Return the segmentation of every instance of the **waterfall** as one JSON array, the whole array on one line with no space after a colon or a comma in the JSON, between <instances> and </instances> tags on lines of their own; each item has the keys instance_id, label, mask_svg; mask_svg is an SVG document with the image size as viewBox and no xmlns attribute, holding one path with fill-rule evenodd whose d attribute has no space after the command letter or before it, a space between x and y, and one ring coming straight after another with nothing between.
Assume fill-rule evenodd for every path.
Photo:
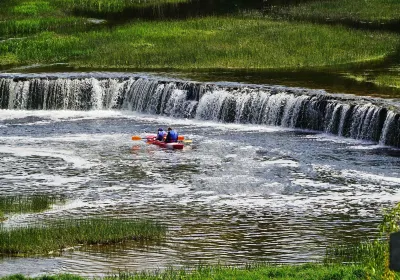
<instances>
[{"instance_id":1,"label":"waterfall","mask_svg":"<svg viewBox=\"0 0 400 280\"><path fill-rule=\"evenodd\" d=\"M107 109L136 111L151 114L165 115L178 118L194 118L202 120L268 125L319 131L330 134L370 141L389 146L400 147L400 104L392 101L377 98L357 97L352 95L332 94L320 91L272 86L250 86L242 85L198 83L179 80L170 80L152 77L125 75L100 76L85 74L70 76L20 75L2 74L0 78L0 109L53 110L103 110Z\"/></svg>"}]
</instances>

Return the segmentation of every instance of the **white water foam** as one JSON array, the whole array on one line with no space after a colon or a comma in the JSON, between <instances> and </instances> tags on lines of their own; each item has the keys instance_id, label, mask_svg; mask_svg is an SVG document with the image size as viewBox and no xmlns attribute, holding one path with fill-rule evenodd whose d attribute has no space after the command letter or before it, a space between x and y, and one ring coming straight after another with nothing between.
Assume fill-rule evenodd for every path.
<instances>
[{"instance_id":1,"label":"white water foam","mask_svg":"<svg viewBox=\"0 0 400 280\"><path fill-rule=\"evenodd\" d=\"M0 121L19 119L23 119L29 117L35 117L49 119L49 121L57 122L66 120L71 121L75 120L100 119L116 117L117 118L130 118L124 114L120 111L106 110L80 111L66 110L4 110L0 110ZM42 120L38 120L38 122L33 122L31 123L46 124L47 122Z\"/></svg>"},{"instance_id":2,"label":"white water foam","mask_svg":"<svg viewBox=\"0 0 400 280\"><path fill-rule=\"evenodd\" d=\"M84 168L84 169L92 167L96 165L76 154L72 151L68 150L57 150L49 148L34 148L27 146L18 147L6 146L0 146L0 153L7 154L11 154L15 156L22 157L36 156L54 158L59 158L63 160L68 163L72 164L75 168Z\"/></svg>"}]
</instances>

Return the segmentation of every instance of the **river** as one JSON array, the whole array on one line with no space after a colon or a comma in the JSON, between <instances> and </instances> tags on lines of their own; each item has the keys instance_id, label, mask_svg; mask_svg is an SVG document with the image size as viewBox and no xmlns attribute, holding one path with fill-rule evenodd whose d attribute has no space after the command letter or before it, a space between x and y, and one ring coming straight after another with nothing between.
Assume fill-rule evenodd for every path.
<instances>
[{"instance_id":1,"label":"river","mask_svg":"<svg viewBox=\"0 0 400 280\"><path fill-rule=\"evenodd\" d=\"M389 112L396 103L345 96L328 99L323 112L332 119L334 108L347 105L353 108L353 117L359 116L364 120L358 123L360 134L340 134L337 127L335 135L322 126L323 131L298 127L299 123L288 116L299 114L291 105L304 101L305 97L324 93L279 87L279 92L268 94L294 95L285 101L279 126L273 122L277 116L264 110L264 118L248 113L246 97L254 87L258 95L268 90L252 86L229 84L217 88L202 84L195 87L205 90L199 93L186 83L182 88L178 82L157 82L135 84L127 78L99 83L100 78L74 77L70 74L31 76L7 74L0 83L0 100L3 108L0 112L0 195L20 195L43 194L64 196L67 200L42 213L13 215L4 223L5 227L19 226L47 220L95 216L149 218L168 225L167 239L158 243L121 245L110 247L95 246L67 251L60 256L20 258L0 258L0 276L18 273L34 276L39 274L72 273L90 276L100 276L116 270L156 270L171 266L180 267L193 266L200 263L238 265L256 262L298 263L322 260L327 245L348 244L364 238L377 237L377 226L382 217L382 210L399 201L400 175L400 150L382 141L386 123L395 119ZM143 136L170 125L192 142L186 144L183 150L165 150L141 141L131 141L133 135ZM232 112L223 113L214 104L235 97L236 115L231 119ZM362 123L373 130L374 113L380 121L381 136L374 142L373 133L363 131ZM353 98L368 109L361 115L351 103ZM142 97L148 91L154 96L161 91L155 102ZM166 104L163 112L156 104ZM335 106L329 106L329 100L335 100ZM182 99L183 92L188 99Z\"/></svg>"}]
</instances>

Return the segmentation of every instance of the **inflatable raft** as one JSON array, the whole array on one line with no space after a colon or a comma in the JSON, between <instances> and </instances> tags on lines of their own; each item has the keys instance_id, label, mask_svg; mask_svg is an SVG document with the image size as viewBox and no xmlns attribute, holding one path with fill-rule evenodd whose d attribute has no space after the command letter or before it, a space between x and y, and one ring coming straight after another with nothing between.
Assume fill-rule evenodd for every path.
<instances>
[{"instance_id":1,"label":"inflatable raft","mask_svg":"<svg viewBox=\"0 0 400 280\"><path fill-rule=\"evenodd\" d=\"M179 143L167 143L163 141L156 140L156 136L154 135L148 135L150 136L146 136L147 143L156 145L162 148L173 149L183 149L184 145L185 144Z\"/></svg>"}]
</instances>

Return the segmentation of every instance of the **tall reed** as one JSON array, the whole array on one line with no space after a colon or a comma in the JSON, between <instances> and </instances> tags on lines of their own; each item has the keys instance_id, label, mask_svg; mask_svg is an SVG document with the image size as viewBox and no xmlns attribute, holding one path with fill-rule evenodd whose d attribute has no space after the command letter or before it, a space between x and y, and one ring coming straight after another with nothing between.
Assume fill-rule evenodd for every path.
<instances>
[{"instance_id":1,"label":"tall reed","mask_svg":"<svg viewBox=\"0 0 400 280\"><path fill-rule=\"evenodd\" d=\"M48 224L44 224L30 225L25 227L8 229L0 228L0 255L19 255L46 254L54 252L61 252L62 249L79 245L108 244L113 244L130 240L141 241L162 239L166 233L166 228L161 224L145 220L134 220L101 218L92 218L88 219L69 219Z\"/></svg>"},{"instance_id":2,"label":"tall reed","mask_svg":"<svg viewBox=\"0 0 400 280\"><path fill-rule=\"evenodd\" d=\"M50 209L51 205L58 201L63 200L62 198L58 198L53 196L43 195L38 195L26 196L21 195L17 196L0 196L0 212L7 213L18 213L37 212L41 212L45 210Z\"/></svg>"},{"instance_id":3,"label":"tall reed","mask_svg":"<svg viewBox=\"0 0 400 280\"><path fill-rule=\"evenodd\" d=\"M351 245L334 246L327 249L327 250L324 262L330 264L335 264L348 263L361 265L367 268L371 275L373 275L375 279L382 279L389 280L394 279L397 277L395 273L389 269L389 246L388 242L390 233L400 231L400 202L395 207L384 211L383 221L379 225L380 236L378 239L370 241L364 241L357 244Z\"/></svg>"}]
</instances>

